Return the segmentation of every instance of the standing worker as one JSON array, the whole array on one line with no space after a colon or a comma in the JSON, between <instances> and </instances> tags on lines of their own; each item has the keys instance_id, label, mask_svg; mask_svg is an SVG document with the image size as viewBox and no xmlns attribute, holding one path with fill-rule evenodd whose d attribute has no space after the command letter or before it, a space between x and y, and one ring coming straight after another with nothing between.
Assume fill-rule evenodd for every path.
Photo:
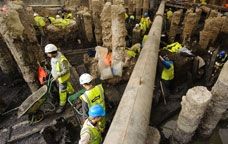
<instances>
[{"instance_id":1,"label":"standing worker","mask_svg":"<svg viewBox=\"0 0 228 144\"><path fill-rule=\"evenodd\" d=\"M105 110L105 105L104 90L101 84L94 86L92 83L93 78L90 74L86 73L85 73L81 75L79 79L80 84L84 87L86 91L80 97L81 101L82 99L83 118L84 120L88 117L87 113L89 109L93 106L97 104L100 104Z\"/></svg>"},{"instance_id":2,"label":"standing worker","mask_svg":"<svg viewBox=\"0 0 228 144\"><path fill-rule=\"evenodd\" d=\"M45 19L45 18L41 16L37 13L34 13L34 18L35 24L39 30L41 37L41 46L44 46L45 41L45 37L44 28L46 24Z\"/></svg>"},{"instance_id":3,"label":"standing worker","mask_svg":"<svg viewBox=\"0 0 228 144\"><path fill-rule=\"evenodd\" d=\"M158 57L160 58L163 65L162 75L161 76L162 82L164 86L165 90L165 95L169 95L171 90L172 90L172 81L174 78L174 66L173 61L169 60L168 56L164 56L164 58L161 56Z\"/></svg>"},{"instance_id":4,"label":"standing worker","mask_svg":"<svg viewBox=\"0 0 228 144\"><path fill-rule=\"evenodd\" d=\"M80 135L81 138L80 139L79 144L101 144L102 142L102 140L101 131L97 125L98 125L99 121L101 121L105 115L105 111L103 107L103 106L97 104L97 105L92 106L89 111L89 118L84 122L83 127L81 130Z\"/></svg>"},{"instance_id":5,"label":"standing worker","mask_svg":"<svg viewBox=\"0 0 228 144\"><path fill-rule=\"evenodd\" d=\"M47 56L51 58L51 73L54 79L52 80L57 82L59 87L59 97L60 101L59 103L59 107L56 112L56 113L60 113L64 111L67 97L67 94L73 94L74 92L74 90L70 82L70 65L68 61L64 55L60 52L58 51L56 46L53 44L49 44L45 46L45 52L47 55Z\"/></svg>"}]
</instances>

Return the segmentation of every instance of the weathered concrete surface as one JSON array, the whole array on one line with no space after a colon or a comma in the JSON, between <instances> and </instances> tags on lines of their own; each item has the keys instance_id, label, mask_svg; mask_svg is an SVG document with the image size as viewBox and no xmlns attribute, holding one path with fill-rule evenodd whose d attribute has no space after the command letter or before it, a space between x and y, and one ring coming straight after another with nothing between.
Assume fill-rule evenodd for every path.
<instances>
[{"instance_id":1,"label":"weathered concrete surface","mask_svg":"<svg viewBox=\"0 0 228 144\"><path fill-rule=\"evenodd\" d=\"M179 115L177 122L177 126L173 134L173 140L174 142L178 142L182 144L184 143L188 143L191 139L200 122L200 121L203 116L208 105L210 101L212 96L210 92L208 91L206 87L201 86L197 86L188 90L188 91L185 97L184 95L182 98L181 106L182 104L182 109Z\"/></svg>"},{"instance_id":2,"label":"weathered concrete surface","mask_svg":"<svg viewBox=\"0 0 228 144\"><path fill-rule=\"evenodd\" d=\"M9 9L6 15L3 11L0 15L0 21L1 23L0 28L0 32L3 38L17 63L17 64L21 71L24 79L26 81L32 92L36 91L38 88L38 82L36 73L38 67L37 63L42 61L44 59L44 55L39 45L35 36L35 31L32 26L31 23L32 23L30 18L26 12L24 8L22 3L18 2L9 2L8 5Z\"/></svg>"},{"instance_id":3,"label":"weathered concrete surface","mask_svg":"<svg viewBox=\"0 0 228 144\"><path fill-rule=\"evenodd\" d=\"M117 71L114 71L113 74L115 75L122 76L122 67L124 58L125 50L126 43L125 38L127 34L127 33L125 25L125 8L121 5L112 5L111 8L112 28L111 26L112 34L112 68Z\"/></svg>"},{"instance_id":4,"label":"weathered concrete surface","mask_svg":"<svg viewBox=\"0 0 228 144\"><path fill-rule=\"evenodd\" d=\"M102 36L103 46L107 48L112 49L112 32L111 28L112 26L112 22L111 22L112 20L110 16L111 14L111 4L112 3L108 2L104 5L104 7L101 14L101 20L102 32Z\"/></svg>"},{"instance_id":5,"label":"weathered concrete surface","mask_svg":"<svg viewBox=\"0 0 228 144\"><path fill-rule=\"evenodd\" d=\"M17 68L16 62L15 61L6 44L3 40L3 39L0 35L0 68L4 74L10 75L14 75L14 74L18 73Z\"/></svg>"},{"instance_id":6,"label":"weathered concrete surface","mask_svg":"<svg viewBox=\"0 0 228 144\"><path fill-rule=\"evenodd\" d=\"M102 30L100 18L101 18L100 15L102 11L103 7L103 0L92 0L92 10L93 20L95 28L94 32L95 34L97 45L101 45L102 43Z\"/></svg>"},{"instance_id":7,"label":"weathered concrete surface","mask_svg":"<svg viewBox=\"0 0 228 144\"><path fill-rule=\"evenodd\" d=\"M201 124L200 130L200 134L203 136L210 136L210 135L214 129L221 118L223 114L228 108L228 79L227 75L228 71L228 63L227 61L224 65L218 78L217 81L213 87L211 92L212 94L212 98L211 102L210 102Z\"/></svg>"},{"instance_id":8,"label":"weathered concrete surface","mask_svg":"<svg viewBox=\"0 0 228 144\"><path fill-rule=\"evenodd\" d=\"M208 47L209 43L212 44L214 43L222 27L223 23L225 19L224 17L217 17L213 18L209 18L205 21L204 28L200 33L200 39L199 43L201 47L201 48L206 49Z\"/></svg>"},{"instance_id":9,"label":"weathered concrete surface","mask_svg":"<svg viewBox=\"0 0 228 144\"><path fill-rule=\"evenodd\" d=\"M179 28L180 20L181 22L181 17L183 13L183 12L182 8L181 10L175 11L173 14L173 15L170 28L169 33L169 39L171 42L175 40L176 35Z\"/></svg>"},{"instance_id":10,"label":"weathered concrete surface","mask_svg":"<svg viewBox=\"0 0 228 144\"><path fill-rule=\"evenodd\" d=\"M111 125L104 141L104 144L145 144L146 140L150 116L151 104L152 104L153 92L157 61L158 59L158 54L162 27L163 17L165 6L165 1L162 1L152 26L149 33L148 38L141 52L137 62L132 73L129 81L126 88ZM149 64L152 67L148 67Z\"/></svg>"}]
</instances>

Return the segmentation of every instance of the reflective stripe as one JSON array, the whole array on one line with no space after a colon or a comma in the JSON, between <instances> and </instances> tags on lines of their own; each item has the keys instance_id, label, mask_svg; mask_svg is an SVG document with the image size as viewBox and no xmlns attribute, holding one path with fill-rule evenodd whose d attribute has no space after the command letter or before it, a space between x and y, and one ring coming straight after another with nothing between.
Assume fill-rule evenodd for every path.
<instances>
[{"instance_id":1,"label":"reflective stripe","mask_svg":"<svg viewBox=\"0 0 228 144\"><path fill-rule=\"evenodd\" d=\"M69 63L67 59L66 59L64 55L61 55L56 64L56 70L57 72L61 72L62 71L61 64L63 61L67 61ZM63 83L67 81L68 79L69 81L70 76L70 72L69 72L64 75L58 78L58 82L61 83Z\"/></svg>"}]
</instances>

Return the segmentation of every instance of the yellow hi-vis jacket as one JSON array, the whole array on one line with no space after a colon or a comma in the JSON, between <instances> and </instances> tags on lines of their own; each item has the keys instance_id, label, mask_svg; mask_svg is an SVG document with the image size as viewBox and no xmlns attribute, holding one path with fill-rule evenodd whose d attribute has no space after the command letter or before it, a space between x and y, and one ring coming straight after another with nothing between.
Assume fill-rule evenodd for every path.
<instances>
[{"instance_id":1,"label":"yellow hi-vis jacket","mask_svg":"<svg viewBox=\"0 0 228 144\"><path fill-rule=\"evenodd\" d=\"M62 66L61 66L63 62L63 61L67 61L67 63L69 63L65 56L61 54L61 55L58 60L56 64L56 72L59 73L62 71ZM70 78L70 72L68 69L68 72L62 76L59 77L58 80L59 83L63 83L69 80Z\"/></svg>"},{"instance_id":2,"label":"yellow hi-vis jacket","mask_svg":"<svg viewBox=\"0 0 228 144\"><path fill-rule=\"evenodd\" d=\"M84 123L80 133L82 139L83 135L83 134L88 133L90 135L90 139L88 144L101 144L102 142L101 131L100 133L99 129L91 124L88 119L84 122Z\"/></svg>"},{"instance_id":3,"label":"yellow hi-vis jacket","mask_svg":"<svg viewBox=\"0 0 228 144\"><path fill-rule=\"evenodd\" d=\"M162 79L165 80L172 80L174 77L174 67L173 62L169 61L171 63L171 67L168 69L167 69L164 67L162 71Z\"/></svg>"},{"instance_id":4,"label":"yellow hi-vis jacket","mask_svg":"<svg viewBox=\"0 0 228 144\"><path fill-rule=\"evenodd\" d=\"M171 20L172 16L173 16L173 12L170 10L168 11L167 12L167 19L170 20Z\"/></svg>"},{"instance_id":5,"label":"yellow hi-vis jacket","mask_svg":"<svg viewBox=\"0 0 228 144\"><path fill-rule=\"evenodd\" d=\"M35 22L38 27L44 27L46 24L43 17L39 16L35 16L34 19Z\"/></svg>"},{"instance_id":6,"label":"yellow hi-vis jacket","mask_svg":"<svg viewBox=\"0 0 228 144\"><path fill-rule=\"evenodd\" d=\"M99 104L105 109L104 91L102 85L101 84L97 85L93 88L89 90L85 91L85 93L79 97L82 99L88 104L88 108L89 108L97 104Z\"/></svg>"},{"instance_id":7,"label":"yellow hi-vis jacket","mask_svg":"<svg viewBox=\"0 0 228 144\"><path fill-rule=\"evenodd\" d=\"M179 42L175 42L171 44L170 44L163 48L164 49L166 49L171 52L174 53L178 52L180 48L181 49L182 48L181 44Z\"/></svg>"}]
</instances>

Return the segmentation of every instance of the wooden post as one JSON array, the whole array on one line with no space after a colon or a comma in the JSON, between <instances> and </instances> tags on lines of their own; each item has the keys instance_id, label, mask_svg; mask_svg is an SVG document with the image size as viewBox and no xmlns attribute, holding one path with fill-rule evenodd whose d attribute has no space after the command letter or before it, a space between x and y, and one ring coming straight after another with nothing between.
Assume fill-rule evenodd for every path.
<instances>
[{"instance_id":1,"label":"wooden post","mask_svg":"<svg viewBox=\"0 0 228 144\"><path fill-rule=\"evenodd\" d=\"M18 66L20 69L24 79L27 83L29 87L32 92L36 91L39 87L38 81L37 78L37 74L38 62L41 62L44 57L44 56L40 47L38 44L35 34L35 30L33 28L31 24L32 21L29 20L30 17L26 12L21 2L13 1L12 2L8 2L8 12L6 13L0 13L0 32L9 49L14 57Z\"/></svg>"}]
</instances>

